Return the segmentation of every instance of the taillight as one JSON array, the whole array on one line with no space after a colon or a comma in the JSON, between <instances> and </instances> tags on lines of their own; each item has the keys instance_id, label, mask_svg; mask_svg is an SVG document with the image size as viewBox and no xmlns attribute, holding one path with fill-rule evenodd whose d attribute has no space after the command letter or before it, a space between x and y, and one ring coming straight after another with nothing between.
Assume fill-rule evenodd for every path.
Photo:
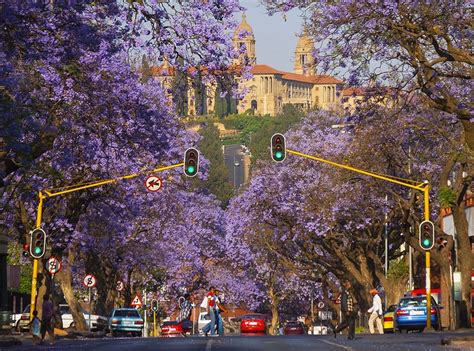
<instances>
[{"instance_id":1,"label":"taillight","mask_svg":"<svg viewBox=\"0 0 474 351\"><path fill-rule=\"evenodd\" d=\"M409 313L409 311L400 309L396 311L397 316L404 315L408 315Z\"/></svg>"},{"instance_id":2,"label":"taillight","mask_svg":"<svg viewBox=\"0 0 474 351\"><path fill-rule=\"evenodd\" d=\"M144 323L144 322L140 320L141 321L135 321L134 324L137 325L143 325Z\"/></svg>"},{"instance_id":3,"label":"taillight","mask_svg":"<svg viewBox=\"0 0 474 351\"><path fill-rule=\"evenodd\" d=\"M437 313L437 312L436 308L433 308L433 307L429 310L431 311L431 315L433 315Z\"/></svg>"},{"instance_id":4,"label":"taillight","mask_svg":"<svg viewBox=\"0 0 474 351\"><path fill-rule=\"evenodd\" d=\"M384 321L390 322L388 321L393 321L393 317L387 316L388 317L384 317Z\"/></svg>"},{"instance_id":5,"label":"taillight","mask_svg":"<svg viewBox=\"0 0 474 351\"><path fill-rule=\"evenodd\" d=\"M29 316L23 315L21 316L21 320L29 320Z\"/></svg>"},{"instance_id":6,"label":"taillight","mask_svg":"<svg viewBox=\"0 0 474 351\"><path fill-rule=\"evenodd\" d=\"M121 324L121 321L119 320L112 320L111 324Z\"/></svg>"}]
</instances>

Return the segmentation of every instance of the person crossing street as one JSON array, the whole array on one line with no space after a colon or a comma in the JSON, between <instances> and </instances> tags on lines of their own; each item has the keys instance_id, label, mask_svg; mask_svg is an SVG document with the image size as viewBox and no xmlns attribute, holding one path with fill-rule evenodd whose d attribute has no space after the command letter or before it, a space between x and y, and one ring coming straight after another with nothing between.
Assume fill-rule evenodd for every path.
<instances>
[{"instance_id":1,"label":"person crossing street","mask_svg":"<svg viewBox=\"0 0 474 351\"><path fill-rule=\"evenodd\" d=\"M377 323L377 327L379 334L384 334L382 321L383 313L382 304L381 299L376 288L370 290L370 293L373 297L373 304L371 308L367 311L370 315L369 320L369 329L371 334L375 334L374 326L375 321Z\"/></svg>"},{"instance_id":2,"label":"person crossing street","mask_svg":"<svg viewBox=\"0 0 474 351\"><path fill-rule=\"evenodd\" d=\"M338 325L333 329L334 339L338 333L348 327L349 327L348 339L352 341L355 337L355 320L357 313L355 302L352 291L352 285L348 280L343 283L344 288L341 293L341 311L343 319L342 323Z\"/></svg>"}]
</instances>

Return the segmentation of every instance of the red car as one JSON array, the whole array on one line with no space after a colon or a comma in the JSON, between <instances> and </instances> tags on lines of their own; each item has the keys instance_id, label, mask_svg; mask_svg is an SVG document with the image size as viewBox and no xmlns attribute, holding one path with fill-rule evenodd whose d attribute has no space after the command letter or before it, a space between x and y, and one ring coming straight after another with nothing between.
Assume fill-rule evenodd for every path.
<instances>
[{"instance_id":1,"label":"red car","mask_svg":"<svg viewBox=\"0 0 474 351\"><path fill-rule=\"evenodd\" d=\"M184 336L184 331L182 323L178 323L177 321L165 321L161 326L161 336L164 337L180 337Z\"/></svg>"},{"instance_id":2,"label":"red car","mask_svg":"<svg viewBox=\"0 0 474 351\"><path fill-rule=\"evenodd\" d=\"M297 321L290 321L288 322L287 322L284 328L284 335L304 335L305 333L305 329L302 323Z\"/></svg>"},{"instance_id":3,"label":"red car","mask_svg":"<svg viewBox=\"0 0 474 351\"><path fill-rule=\"evenodd\" d=\"M240 316L241 321L240 326L241 333L265 333L266 331L266 319L265 315L257 313L252 313L254 314L248 314L241 317Z\"/></svg>"}]
</instances>

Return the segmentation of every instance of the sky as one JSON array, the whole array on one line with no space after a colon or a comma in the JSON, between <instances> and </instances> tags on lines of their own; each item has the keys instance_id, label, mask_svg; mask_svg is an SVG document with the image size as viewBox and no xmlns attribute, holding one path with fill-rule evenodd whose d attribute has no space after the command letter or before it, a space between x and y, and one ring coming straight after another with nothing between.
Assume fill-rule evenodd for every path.
<instances>
[{"instance_id":1,"label":"sky","mask_svg":"<svg viewBox=\"0 0 474 351\"><path fill-rule=\"evenodd\" d=\"M294 58L294 51L298 40L296 33L301 32L302 19L297 10L292 11L286 15L286 23L281 13L271 16L267 15L265 8L261 5L259 0L240 0L240 4L247 9L246 13L247 21L253 29L256 42L256 55L258 64L266 64L274 68L286 71L293 71ZM239 23L241 19L241 15L239 13Z\"/></svg>"}]
</instances>

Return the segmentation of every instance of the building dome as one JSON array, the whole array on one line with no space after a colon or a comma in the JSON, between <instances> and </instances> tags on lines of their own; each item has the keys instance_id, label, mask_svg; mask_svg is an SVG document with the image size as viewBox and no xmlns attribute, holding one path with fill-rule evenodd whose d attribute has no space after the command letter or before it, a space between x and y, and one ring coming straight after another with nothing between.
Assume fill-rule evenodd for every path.
<instances>
[{"instance_id":1,"label":"building dome","mask_svg":"<svg viewBox=\"0 0 474 351\"><path fill-rule=\"evenodd\" d=\"M246 15L244 12L242 15L242 20L238 27L236 29L234 33L234 37L238 37L240 33L245 32L249 33L245 36L247 37L251 36L253 38L254 36L252 27L249 24L246 20Z\"/></svg>"}]
</instances>

